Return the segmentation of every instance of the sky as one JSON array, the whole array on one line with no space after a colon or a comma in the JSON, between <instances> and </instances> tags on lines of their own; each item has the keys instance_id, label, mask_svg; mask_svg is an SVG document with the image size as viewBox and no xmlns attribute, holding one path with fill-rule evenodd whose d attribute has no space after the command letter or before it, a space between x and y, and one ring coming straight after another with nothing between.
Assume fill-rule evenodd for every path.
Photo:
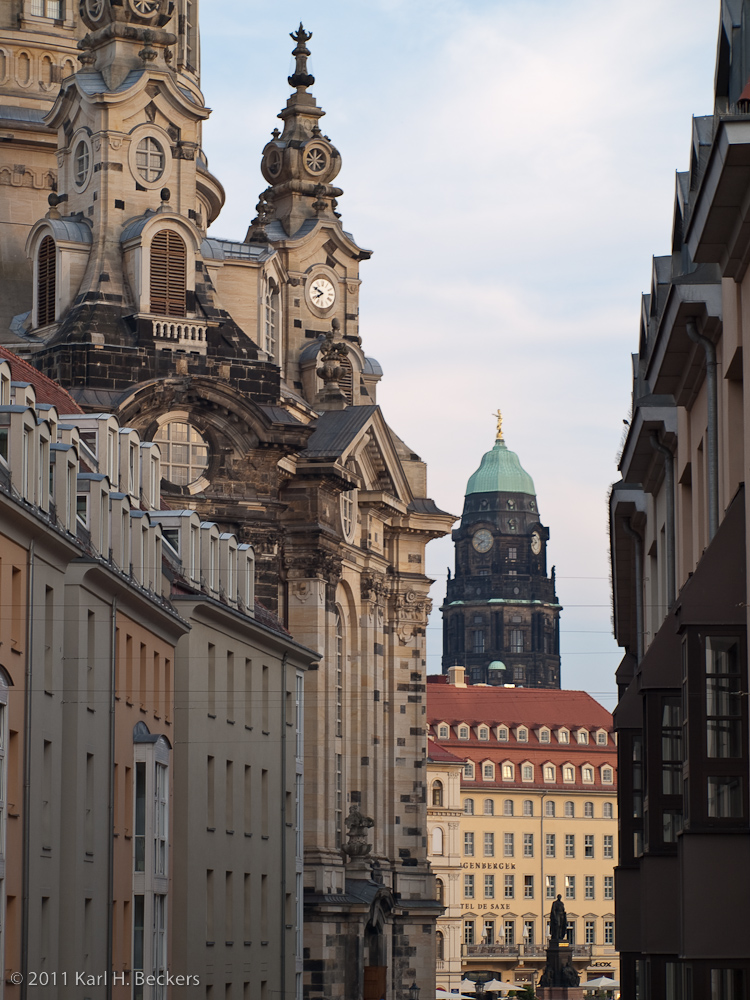
<instances>
[{"instance_id":1,"label":"sky","mask_svg":"<svg viewBox=\"0 0 750 1000\"><path fill-rule=\"evenodd\" d=\"M494 441L494 410L501 408L505 441L534 479L542 522L549 528L548 565L555 565L561 605L562 687L586 690L612 710L616 701L614 673L622 654L612 637L606 502L630 411L631 353L637 350L640 297L650 286L652 256L669 254L676 171L689 165L691 115L711 114L719 0L636 0L615 4L594 0L278 0L201 0L202 90L213 110L202 140L211 170L226 188L227 203L211 234L243 239L261 189L260 154L291 91L285 79L293 69L291 32L302 20L311 38L313 93L327 114L320 126L341 152L342 223L374 257L361 265L360 331L364 350L385 369L377 398L391 427L428 463L428 493L442 509L460 516L466 482ZM434 608L428 630L428 673L440 673L442 602L448 565L454 566L449 538L429 543L426 560Z\"/></svg>"}]
</instances>

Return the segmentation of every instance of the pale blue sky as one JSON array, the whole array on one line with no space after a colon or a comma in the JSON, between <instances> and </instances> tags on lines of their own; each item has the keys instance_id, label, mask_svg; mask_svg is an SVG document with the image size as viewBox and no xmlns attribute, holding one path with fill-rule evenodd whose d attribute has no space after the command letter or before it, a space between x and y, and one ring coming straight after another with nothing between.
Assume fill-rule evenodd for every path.
<instances>
[{"instance_id":1,"label":"pale blue sky","mask_svg":"<svg viewBox=\"0 0 750 1000\"><path fill-rule=\"evenodd\" d=\"M321 125L342 154L340 211L344 225L375 256L362 266L361 329L365 350L385 368L378 398L391 425L428 462L430 494L443 509L461 514L465 482L494 442L493 410L503 409L506 441L535 480L542 521L550 528L549 563L556 564L562 615L563 687L586 689L612 708L619 652L611 637L606 496L630 403L630 353L637 349L640 294L650 285L651 255L669 253L675 169L687 169L692 115L711 114L719 0L637 0L616 4L593 0L367 0L296 2L290 0L201 0L203 91L212 113L203 141L212 170L227 188L227 205L212 233L242 239L262 188L259 157L290 91L285 79L293 67L289 34L301 21L311 31L313 92L327 114ZM435 607L441 603L453 545L447 539L427 547ZM440 670L440 615L434 613L429 629L428 671Z\"/></svg>"}]
</instances>

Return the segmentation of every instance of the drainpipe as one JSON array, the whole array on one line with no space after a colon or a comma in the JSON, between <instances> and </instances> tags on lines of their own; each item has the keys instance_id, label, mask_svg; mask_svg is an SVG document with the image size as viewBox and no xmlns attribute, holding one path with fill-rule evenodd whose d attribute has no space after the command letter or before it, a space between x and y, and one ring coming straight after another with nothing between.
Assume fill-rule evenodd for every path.
<instances>
[{"instance_id":1,"label":"drainpipe","mask_svg":"<svg viewBox=\"0 0 750 1000\"><path fill-rule=\"evenodd\" d=\"M106 1000L111 1000L112 994L113 952L113 911L114 889L114 815L115 793L114 778L115 756L115 707L116 685L116 638L117 598L113 597L111 612L110 654L110 679L109 732L110 746L108 824L109 837L108 842L108 892L109 904L107 910L107 969L109 973L106 980Z\"/></svg>"},{"instance_id":2,"label":"drainpipe","mask_svg":"<svg viewBox=\"0 0 750 1000\"><path fill-rule=\"evenodd\" d=\"M280 956L279 997L286 998L286 941L287 937L286 926L287 856L286 800L287 742L286 707L286 695L287 687L286 682L288 654L284 652L281 663L281 709L280 713L281 735L281 792L280 796L281 834L280 842L281 856L281 912L280 941L281 947Z\"/></svg>"},{"instance_id":3,"label":"drainpipe","mask_svg":"<svg viewBox=\"0 0 750 1000\"><path fill-rule=\"evenodd\" d=\"M643 655L643 574L641 544L640 535L633 529L629 518L623 522L624 532L633 539L635 562L636 591L635 598L636 626L636 659L639 664Z\"/></svg>"},{"instance_id":4,"label":"drainpipe","mask_svg":"<svg viewBox=\"0 0 750 1000\"><path fill-rule=\"evenodd\" d=\"M676 576L675 557L675 508L674 485L674 458L670 449L661 442L658 431L654 430L650 435L652 447L664 456L665 487L666 497L666 550L667 572L667 607L671 608L675 599L675 580Z\"/></svg>"},{"instance_id":5,"label":"drainpipe","mask_svg":"<svg viewBox=\"0 0 750 1000\"><path fill-rule=\"evenodd\" d=\"M705 351L707 403L707 464L709 527L709 541L713 539L718 529L718 410L717 399L717 367L715 347L709 339L699 333L693 320L687 320L686 327L687 335L693 342L701 345Z\"/></svg>"},{"instance_id":6,"label":"drainpipe","mask_svg":"<svg viewBox=\"0 0 750 1000\"><path fill-rule=\"evenodd\" d=\"M24 702L24 722L23 773L24 777L22 818L23 828L22 851L22 910L21 933L21 966L22 980L20 992L21 1000L26 1000L28 976L30 871L30 827L31 771L32 665L34 627L34 558L35 542L32 538L29 544L27 586L27 627Z\"/></svg>"}]
</instances>

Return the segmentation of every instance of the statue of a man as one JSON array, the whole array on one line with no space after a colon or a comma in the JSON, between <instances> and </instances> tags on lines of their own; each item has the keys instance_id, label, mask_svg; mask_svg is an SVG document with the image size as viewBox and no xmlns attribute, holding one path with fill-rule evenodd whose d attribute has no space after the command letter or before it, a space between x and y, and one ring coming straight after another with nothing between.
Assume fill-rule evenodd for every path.
<instances>
[{"instance_id":1,"label":"statue of a man","mask_svg":"<svg viewBox=\"0 0 750 1000\"><path fill-rule=\"evenodd\" d=\"M556 900L553 902L550 915L550 932L552 941L560 941L566 938L567 934L567 918L564 906L560 894L558 894Z\"/></svg>"},{"instance_id":2,"label":"statue of a man","mask_svg":"<svg viewBox=\"0 0 750 1000\"><path fill-rule=\"evenodd\" d=\"M363 857L371 852L371 845L367 843L366 831L374 825L373 819L362 814L357 805L352 804L346 819L348 842L343 848L344 853L351 857Z\"/></svg>"},{"instance_id":3,"label":"statue of a man","mask_svg":"<svg viewBox=\"0 0 750 1000\"><path fill-rule=\"evenodd\" d=\"M563 986L579 986L579 975L569 960L561 969L561 978Z\"/></svg>"}]
</instances>

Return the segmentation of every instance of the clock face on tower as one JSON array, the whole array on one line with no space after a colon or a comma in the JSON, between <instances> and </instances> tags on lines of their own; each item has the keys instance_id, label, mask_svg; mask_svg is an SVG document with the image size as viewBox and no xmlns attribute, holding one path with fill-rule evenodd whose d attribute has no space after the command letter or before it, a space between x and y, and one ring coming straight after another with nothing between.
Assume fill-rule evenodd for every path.
<instances>
[{"instance_id":1,"label":"clock face on tower","mask_svg":"<svg viewBox=\"0 0 750 1000\"><path fill-rule=\"evenodd\" d=\"M535 531L531 536L531 541L530 545L532 553L536 555L540 553L542 546L542 542L539 533Z\"/></svg>"},{"instance_id":2,"label":"clock face on tower","mask_svg":"<svg viewBox=\"0 0 750 1000\"><path fill-rule=\"evenodd\" d=\"M486 529L480 529L472 536L472 544L476 551L480 553L486 553L491 549L494 540L491 532Z\"/></svg>"},{"instance_id":3,"label":"clock face on tower","mask_svg":"<svg viewBox=\"0 0 750 1000\"><path fill-rule=\"evenodd\" d=\"M325 277L318 277L310 284L309 295L311 303L318 308L324 310L329 308L334 304L335 298L335 289L333 284Z\"/></svg>"}]
</instances>

